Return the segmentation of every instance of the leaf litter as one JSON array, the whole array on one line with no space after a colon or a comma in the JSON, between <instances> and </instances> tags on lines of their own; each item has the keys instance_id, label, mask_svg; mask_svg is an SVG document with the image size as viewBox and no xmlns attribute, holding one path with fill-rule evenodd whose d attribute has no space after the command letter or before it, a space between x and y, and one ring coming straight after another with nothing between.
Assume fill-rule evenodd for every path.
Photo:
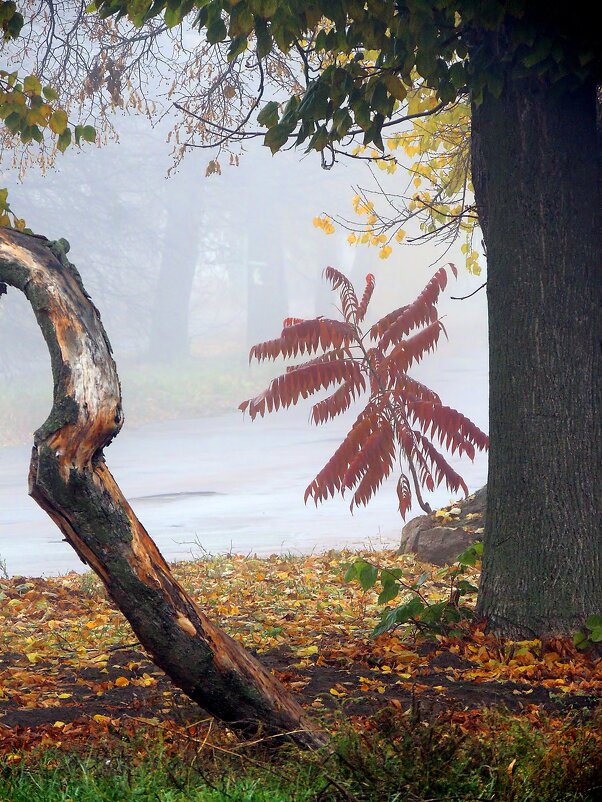
<instances>
[{"instance_id":1,"label":"leaf litter","mask_svg":"<svg viewBox=\"0 0 602 802\"><path fill-rule=\"evenodd\" d=\"M401 569L409 585L427 573L421 589L432 604L445 599L450 585L440 568L419 562L411 555L392 556L390 552L363 552L334 552L305 556L274 556L262 559L231 555L174 564L174 574L215 622L257 655L303 703L332 730L343 717L361 724L387 705L409 713L419 705L423 716L451 715L464 726L476 726L489 708L502 709L537 720L540 714L561 714L597 707L602 689L602 659L580 651L568 640L509 642L487 635L481 626L466 623L461 637L427 637L406 626L374 638L371 632L381 616L377 590L364 591L357 583L346 583L343 578L348 565L361 556L372 563ZM17 748L82 739L132 721L151 726L187 729L209 719L146 656L121 613L115 607L94 575L72 573L56 578L15 578L0 581L0 750L8 755ZM478 581L478 567L471 570L470 581Z\"/></svg>"}]
</instances>

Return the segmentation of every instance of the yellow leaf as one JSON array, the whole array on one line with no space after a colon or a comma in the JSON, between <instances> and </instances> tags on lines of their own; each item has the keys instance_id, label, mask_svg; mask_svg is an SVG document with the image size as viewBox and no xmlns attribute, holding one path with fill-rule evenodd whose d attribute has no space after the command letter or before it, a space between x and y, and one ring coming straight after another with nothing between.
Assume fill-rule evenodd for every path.
<instances>
[{"instance_id":1,"label":"yellow leaf","mask_svg":"<svg viewBox=\"0 0 602 802\"><path fill-rule=\"evenodd\" d=\"M119 676L115 681L115 686L120 687L124 687L129 685L130 683L129 679L123 676Z\"/></svg>"},{"instance_id":2,"label":"yellow leaf","mask_svg":"<svg viewBox=\"0 0 602 802\"><path fill-rule=\"evenodd\" d=\"M26 655L30 663L34 664L38 662L41 658L41 655L37 652L31 652Z\"/></svg>"},{"instance_id":3,"label":"yellow leaf","mask_svg":"<svg viewBox=\"0 0 602 802\"><path fill-rule=\"evenodd\" d=\"M42 87L40 81L36 76L30 75L25 78L23 84L23 88L26 93L32 95L40 95L42 91Z\"/></svg>"},{"instance_id":4,"label":"yellow leaf","mask_svg":"<svg viewBox=\"0 0 602 802\"><path fill-rule=\"evenodd\" d=\"M60 729L64 727L65 727L65 722L61 721L55 721L53 725L53 727Z\"/></svg>"},{"instance_id":5,"label":"yellow leaf","mask_svg":"<svg viewBox=\"0 0 602 802\"><path fill-rule=\"evenodd\" d=\"M110 717L101 714L97 714L93 716L93 720L97 722L98 723L107 723L111 721Z\"/></svg>"},{"instance_id":6,"label":"yellow leaf","mask_svg":"<svg viewBox=\"0 0 602 802\"><path fill-rule=\"evenodd\" d=\"M400 79L392 74L386 74L384 80L384 82L389 93L397 100L402 101L406 98L407 90L405 86Z\"/></svg>"},{"instance_id":7,"label":"yellow leaf","mask_svg":"<svg viewBox=\"0 0 602 802\"><path fill-rule=\"evenodd\" d=\"M299 649L296 652L297 655L303 657L307 657L318 653L318 647L314 645Z\"/></svg>"},{"instance_id":8,"label":"yellow leaf","mask_svg":"<svg viewBox=\"0 0 602 802\"><path fill-rule=\"evenodd\" d=\"M65 111L61 109L57 109L59 110L54 111L50 119L49 124L50 129L56 134L60 135L66 130L68 121L67 115Z\"/></svg>"},{"instance_id":9,"label":"yellow leaf","mask_svg":"<svg viewBox=\"0 0 602 802\"><path fill-rule=\"evenodd\" d=\"M62 693L58 695L59 700L60 699L68 699L72 697L72 694L68 693Z\"/></svg>"}]
</instances>

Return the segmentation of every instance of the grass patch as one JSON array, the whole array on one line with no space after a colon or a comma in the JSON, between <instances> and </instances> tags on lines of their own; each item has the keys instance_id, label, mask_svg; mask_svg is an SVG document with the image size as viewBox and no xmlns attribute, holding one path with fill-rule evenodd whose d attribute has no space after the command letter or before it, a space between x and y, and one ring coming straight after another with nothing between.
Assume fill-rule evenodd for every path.
<instances>
[{"instance_id":1,"label":"grass patch","mask_svg":"<svg viewBox=\"0 0 602 802\"><path fill-rule=\"evenodd\" d=\"M55 747L8 754L0 764L0 799L12 802L194 802L242 801L269 802L340 800L370 802L433 802L437 800L497 800L504 802L587 802L597 799L602 782L601 717L587 720L540 718L535 722L491 714L477 723L456 724L449 718L426 723L388 707L375 717L339 731L329 746L315 753L302 752L290 745L269 751L263 743L248 745L235 742L223 728L189 730L186 735L165 733L159 738L155 730L134 732L126 727L116 728L100 742L63 749Z\"/></svg>"},{"instance_id":2,"label":"grass patch","mask_svg":"<svg viewBox=\"0 0 602 802\"><path fill-rule=\"evenodd\" d=\"M235 410L244 399L260 391L274 370L273 366L261 366L250 369L245 359L232 356L216 356L201 359L191 358L168 364L124 364L120 372L127 425L136 426L153 421L182 418L198 418ZM20 376L4 383L0 397L0 446L30 441L34 430L44 421L52 406L52 380L47 370L33 376Z\"/></svg>"}]
</instances>

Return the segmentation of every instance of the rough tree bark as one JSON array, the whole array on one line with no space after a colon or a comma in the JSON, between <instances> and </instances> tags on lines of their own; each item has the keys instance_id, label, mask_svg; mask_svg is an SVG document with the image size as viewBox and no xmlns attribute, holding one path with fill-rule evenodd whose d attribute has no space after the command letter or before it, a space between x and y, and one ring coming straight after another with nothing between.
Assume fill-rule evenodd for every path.
<instances>
[{"instance_id":1,"label":"rough tree bark","mask_svg":"<svg viewBox=\"0 0 602 802\"><path fill-rule=\"evenodd\" d=\"M484 561L478 607L492 631L517 639L571 634L582 626L587 616L602 612L602 553L600 511L596 496L600 473L600 269L602 261L600 200L596 127L596 87L592 84L570 90L535 79L518 81L509 76L499 99L487 93L481 105L473 107L473 175L475 192L487 250L490 368L490 448Z\"/></svg>"},{"instance_id":2,"label":"rough tree bark","mask_svg":"<svg viewBox=\"0 0 602 802\"><path fill-rule=\"evenodd\" d=\"M309 746L323 743L322 734L278 681L243 647L212 624L171 575L168 565L124 498L104 461L103 450L121 429L122 419L120 386L109 343L97 311L84 290L79 274L66 258L62 244L0 228L0 282L22 290L30 302L50 352L54 384L54 402L51 414L35 435L29 478L30 494L52 518L83 561L94 570L152 658L191 698L206 710L243 733L255 732L260 724L270 733L291 732L297 741Z\"/></svg>"}]
</instances>

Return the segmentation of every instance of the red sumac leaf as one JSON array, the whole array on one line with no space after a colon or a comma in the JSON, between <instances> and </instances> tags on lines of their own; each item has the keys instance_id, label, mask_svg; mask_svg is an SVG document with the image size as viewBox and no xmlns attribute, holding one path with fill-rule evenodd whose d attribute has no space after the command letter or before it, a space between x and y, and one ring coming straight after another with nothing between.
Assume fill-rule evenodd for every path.
<instances>
[{"instance_id":1,"label":"red sumac leaf","mask_svg":"<svg viewBox=\"0 0 602 802\"><path fill-rule=\"evenodd\" d=\"M357 323L363 322L374 290L375 282L375 277L372 273L366 275L366 286L357 310Z\"/></svg>"},{"instance_id":2,"label":"red sumac leaf","mask_svg":"<svg viewBox=\"0 0 602 802\"><path fill-rule=\"evenodd\" d=\"M411 492L409 480L404 474L401 474L397 484L397 493L399 501L399 510L401 517L405 520L406 515L411 506Z\"/></svg>"}]
</instances>

